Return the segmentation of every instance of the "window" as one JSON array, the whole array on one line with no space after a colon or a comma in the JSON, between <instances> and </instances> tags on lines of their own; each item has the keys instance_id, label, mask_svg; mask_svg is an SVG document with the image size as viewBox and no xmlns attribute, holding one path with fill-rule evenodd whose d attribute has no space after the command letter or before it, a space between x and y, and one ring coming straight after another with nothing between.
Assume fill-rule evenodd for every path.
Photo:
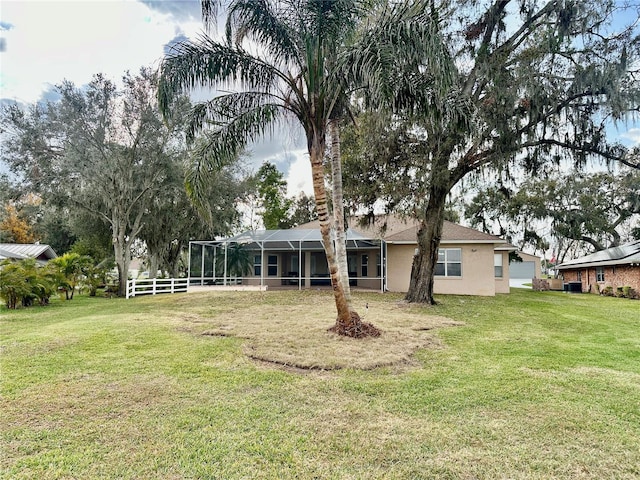
<instances>
[{"instance_id":1,"label":"window","mask_svg":"<svg viewBox=\"0 0 640 480\"><path fill-rule=\"evenodd\" d=\"M376 275L377 277L381 277L382 273L381 262L381 254L376 254Z\"/></svg>"},{"instance_id":2,"label":"window","mask_svg":"<svg viewBox=\"0 0 640 480\"><path fill-rule=\"evenodd\" d=\"M501 253L498 253L494 254L494 276L497 278L502 278L503 276L503 256Z\"/></svg>"},{"instance_id":3,"label":"window","mask_svg":"<svg viewBox=\"0 0 640 480\"><path fill-rule=\"evenodd\" d=\"M268 258L268 276L277 276L278 272L278 259L277 255L269 255Z\"/></svg>"},{"instance_id":4,"label":"window","mask_svg":"<svg viewBox=\"0 0 640 480\"><path fill-rule=\"evenodd\" d=\"M604 267L596 267L596 281L599 282L604 282L605 280L605 278Z\"/></svg>"},{"instance_id":5,"label":"window","mask_svg":"<svg viewBox=\"0 0 640 480\"><path fill-rule=\"evenodd\" d=\"M254 258L254 276L261 276L261 255L255 255Z\"/></svg>"},{"instance_id":6,"label":"window","mask_svg":"<svg viewBox=\"0 0 640 480\"><path fill-rule=\"evenodd\" d=\"M368 275L368 256L367 254L363 254L361 258L361 276L363 277L367 277Z\"/></svg>"},{"instance_id":7,"label":"window","mask_svg":"<svg viewBox=\"0 0 640 480\"><path fill-rule=\"evenodd\" d=\"M461 248L441 248L438 252L438 262L437 260L435 275L449 277L461 277Z\"/></svg>"},{"instance_id":8,"label":"window","mask_svg":"<svg viewBox=\"0 0 640 480\"><path fill-rule=\"evenodd\" d=\"M577 276L577 281L582 281L582 271L578 270L577 273L576 278Z\"/></svg>"}]
</instances>

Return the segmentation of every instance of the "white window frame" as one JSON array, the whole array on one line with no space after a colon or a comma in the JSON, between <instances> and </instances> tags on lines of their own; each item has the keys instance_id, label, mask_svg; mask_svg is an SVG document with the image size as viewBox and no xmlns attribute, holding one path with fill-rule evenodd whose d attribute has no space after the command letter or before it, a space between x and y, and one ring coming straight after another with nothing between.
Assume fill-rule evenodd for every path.
<instances>
[{"instance_id":1,"label":"white window frame","mask_svg":"<svg viewBox=\"0 0 640 480\"><path fill-rule=\"evenodd\" d=\"M438 253L438 260L440 259L440 255L443 254L444 256L444 262L437 261L437 265L443 265L444 269L444 275L437 275L435 276L446 278L462 278L462 248L439 248ZM459 265L459 274L454 275L449 273L450 265ZM450 260L448 256L453 256L453 252L457 252L459 260Z\"/></svg>"},{"instance_id":2,"label":"white window frame","mask_svg":"<svg viewBox=\"0 0 640 480\"><path fill-rule=\"evenodd\" d=\"M494 253L494 277L497 278L503 278L504 274L503 263L503 254L501 253Z\"/></svg>"}]
</instances>

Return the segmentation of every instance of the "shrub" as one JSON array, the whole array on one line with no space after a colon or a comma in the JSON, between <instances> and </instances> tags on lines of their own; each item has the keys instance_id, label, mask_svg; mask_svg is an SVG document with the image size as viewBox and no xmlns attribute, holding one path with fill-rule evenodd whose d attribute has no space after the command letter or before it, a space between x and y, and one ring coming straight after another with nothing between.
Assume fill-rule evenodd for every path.
<instances>
[{"instance_id":1,"label":"shrub","mask_svg":"<svg viewBox=\"0 0 640 480\"><path fill-rule=\"evenodd\" d=\"M47 268L39 267L34 259L27 259L14 262L7 260L0 264L0 295L4 300L8 309L15 309L19 306L27 307L31 305L37 300L40 305L44 305L48 304L50 297L55 292L55 282L50 272Z\"/></svg>"},{"instance_id":2,"label":"shrub","mask_svg":"<svg viewBox=\"0 0 640 480\"><path fill-rule=\"evenodd\" d=\"M623 296L626 298L633 299L638 299L639 297L638 293L635 289L628 285L622 287Z\"/></svg>"}]
</instances>

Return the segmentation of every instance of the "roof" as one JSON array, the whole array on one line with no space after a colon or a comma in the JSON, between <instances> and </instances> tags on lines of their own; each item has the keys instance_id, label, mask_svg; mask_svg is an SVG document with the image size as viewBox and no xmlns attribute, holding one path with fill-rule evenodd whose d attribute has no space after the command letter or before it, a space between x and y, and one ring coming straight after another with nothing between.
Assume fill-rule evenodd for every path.
<instances>
[{"instance_id":1,"label":"roof","mask_svg":"<svg viewBox=\"0 0 640 480\"><path fill-rule=\"evenodd\" d=\"M268 246L268 250L314 250L323 248L321 234L319 229L284 229L280 230L264 230L246 231L234 236L216 241L195 241L191 243L199 244L220 245L232 243L237 243L246 245L250 248L260 248ZM346 233L347 244L349 248L370 248L378 245L377 239L367 237L349 228Z\"/></svg>"},{"instance_id":2,"label":"roof","mask_svg":"<svg viewBox=\"0 0 640 480\"><path fill-rule=\"evenodd\" d=\"M2 243L0 246L0 259L17 259L34 258L38 260L45 261L57 257L57 256L53 249L49 245L39 244L12 244Z\"/></svg>"},{"instance_id":3,"label":"roof","mask_svg":"<svg viewBox=\"0 0 640 480\"><path fill-rule=\"evenodd\" d=\"M517 254L521 257L523 261L532 261L539 262L542 260L539 256L520 251L517 251Z\"/></svg>"},{"instance_id":4,"label":"roof","mask_svg":"<svg viewBox=\"0 0 640 480\"><path fill-rule=\"evenodd\" d=\"M279 230L265 230L247 231L234 236L216 241L198 241L190 242L195 244L220 245L231 243L238 243L247 245L251 248L263 248L268 244L269 250L293 250L297 249L308 250L322 249L322 241L319 221L315 220L291 229ZM375 217L375 222L365 226L359 225L357 217L351 217L350 222L353 228L347 228L347 247L351 249L356 248L370 248L378 245L381 240L393 244L417 244L417 232L419 223L415 220L405 219L396 215L384 215ZM497 236L486 233L450 222L444 221L441 244L492 244L496 250L512 251L517 248Z\"/></svg>"},{"instance_id":5,"label":"roof","mask_svg":"<svg viewBox=\"0 0 640 480\"><path fill-rule=\"evenodd\" d=\"M580 267L605 266L635 264L640 265L640 239L626 244L604 250L560 264L556 268L563 270Z\"/></svg>"},{"instance_id":6,"label":"roof","mask_svg":"<svg viewBox=\"0 0 640 480\"><path fill-rule=\"evenodd\" d=\"M389 243L399 243L416 244L419 224L416 220L401 217L397 215L380 215L375 217L374 222L367 225L360 225L358 217L351 217L350 222L351 226L369 238L381 239ZM502 244L501 248L507 247L508 251L517 247L510 246L503 238L444 220L441 243L481 243ZM299 226L295 229L319 229L319 220Z\"/></svg>"}]
</instances>

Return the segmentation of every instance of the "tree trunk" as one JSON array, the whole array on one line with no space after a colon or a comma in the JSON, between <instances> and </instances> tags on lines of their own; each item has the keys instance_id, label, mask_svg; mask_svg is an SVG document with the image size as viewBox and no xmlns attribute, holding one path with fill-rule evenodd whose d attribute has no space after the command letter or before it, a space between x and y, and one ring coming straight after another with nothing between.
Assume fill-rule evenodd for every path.
<instances>
[{"instance_id":1,"label":"tree trunk","mask_svg":"<svg viewBox=\"0 0 640 480\"><path fill-rule=\"evenodd\" d=\"M346 299L350 310L353 309L352 304L349 279L349 272L347 256L345 223L341 165L340 141L338 120L333 119L329 121L329 132L331 140L331 148L330 152L333 188L332 193L335 227L335 237L336 253L340 277Z\"/></svg>"},{"instance_id":2,"label":"tree trunk","mask_svg":"<svg viewBox=\"0 0 640 480\"><path fill-rule=\"evenodd\" d=\"M153 279L157 277L158 267L159 263L158 254L156 253L150 253L148 258L149 262L148 269L148 277L149 279Z\"/></svg>"},{"instance_id":3,"label":"tree trunk","mask_svg":"<svg viewBox=\"0 0 640 480\"><path fill-rule=\"evenodd\" d=\"M170 273L170 278L178 278L179 274L180 259L180 255L182 248L182 241L178 241L170 244L167 249L165 261L165 266Z\"/></svg>"},{"instance_id":4,"label":"tree trunk","mask_svg":"<svg viewBox=\"0 0 640 480\"><path fill-rule=\"evenodd\" d=\"M340 277L334 244L331 238L331 224L324 182L324 170L323 166L324 146L317 137L310 140L309 149L316 206L324 250L326 254L332 287L337 310L337 316L336 323L330 330L341 335L349 336L358 338L368 336L379 336L380 332L370 324L362 322L358 314L350 308Z\"/></svg>"},{"instance_id":5,"label":"tree trunk","mask_svg":"<svg viewBox=\"0 0 640 480\"><path fill-rule=\"evenodd\" d=\"M447 161L442 157L433 162L429 192L429 200L417 234L418 248L418 253L414 256L409 289L405 298L408 302L436 304L434 297L434 278L438 257L438 252L443 228L446 199L450 189L450 173L447 167Z\"/></svg>"},{"instance_id":6,"label":"tree trunk","mask_svg":"<svg viewBox=\"0 0 640 480\"><path fill-rule=\"evenodd\" d=\"M128 273L131 257L129 248L130 244L125 239L124 227L118 222L115 220L112 224L113 234L112 239L114 250L115 260L118 272L118 296L126 296L127 287Z\"/></svg>"},{"instance_id":7,"label":"tree trunk","mask_svg":"<svg viewBox=\"0 0 640 480\"><path fill-rule=\"evenodd\" d=\"M310 157L315 200L323 246L325 251L338 314L338 320L342 322L350 322L350 310L344 293L344 289L340 278L334 245L331 239L331 226L324 181L324 176L323 159L324 149L318 145L313 145L310 149Z\"/></svg>"}]
</instances>

